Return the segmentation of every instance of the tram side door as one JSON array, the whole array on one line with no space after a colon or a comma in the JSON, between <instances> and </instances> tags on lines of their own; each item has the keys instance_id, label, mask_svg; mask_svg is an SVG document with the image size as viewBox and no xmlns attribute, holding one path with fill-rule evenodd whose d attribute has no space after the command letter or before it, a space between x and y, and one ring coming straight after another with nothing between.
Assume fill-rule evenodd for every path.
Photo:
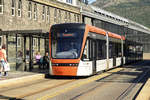
<instances>
[{"instance_id":1,"label":"tram side door","mask_svg":"<svg viewBox=\"0 0 150 100\"><path fill-rule=\"evenodd\" d=\"M96 73L96 59L97 49L95 48L97 48L96 44L96 40L93 40L92 38L91 44L91 48L92 60L93 73Z\"/></svg>"}]
</instances>

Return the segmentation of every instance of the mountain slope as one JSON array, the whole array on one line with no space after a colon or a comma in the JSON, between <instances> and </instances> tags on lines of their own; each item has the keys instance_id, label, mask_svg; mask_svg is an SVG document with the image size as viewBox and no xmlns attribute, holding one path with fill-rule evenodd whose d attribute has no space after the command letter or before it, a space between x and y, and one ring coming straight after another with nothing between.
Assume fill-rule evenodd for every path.
<instances>
[{"instance_id":1,"label":"mountain slope","mask_svg":"<svg viewBox=\"0 0 150 100\"><path fill-rule=\"evenodd\" d=\"M149 18L150 14L150 0L99 0L95 2L94 1L93 5L100 7L106 10L117 14L118 15L119 15L132 20L136 22L146 26L150 28L150 16Z\"/></svg>"}]
</instances>

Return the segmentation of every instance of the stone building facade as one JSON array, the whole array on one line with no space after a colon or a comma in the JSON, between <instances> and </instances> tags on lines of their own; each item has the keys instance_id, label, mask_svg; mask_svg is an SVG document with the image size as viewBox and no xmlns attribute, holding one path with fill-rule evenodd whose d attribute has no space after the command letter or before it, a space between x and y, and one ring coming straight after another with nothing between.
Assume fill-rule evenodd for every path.
<instances>
[{"instance_id":1,"label":"stone building facade","mask_svg":"<svg viewBox=\"0 0 150 100\"><path fill-rule=\"evenodd\" d=\"M80 8L76 6L69 5L64 3L58 2L55 0L0 0L2 3L2 13L0 13L0 28L3 30L29 30L38 29L42 29L45 31L49 31L50 25L56 24L56 23L75 22L80 22Z\"/></svg>"},{"instance_id":2,"label":"stone building facade","mask_svg":"<svg viewBox=\"0 0 150 100\"><path fill-rule=\"evenodd\" d=\"M44 55L45 51L45 48L48 48L48 39L39 37L35 37L29 34L30 30L32 31L34 30L35 31L42 30L41 33L42 34L48 33L50 29L50 26L54 24L65 23L70 23L74 22L77 23L81 22L81 19L80 8L77 4L77 0L73 0L73 3L68 4L70 3L61 2L58 0L0 0L0 36L0 45L5 44L7 45L7 49L8 61L15 67L17 63L17 59L21 59L19 58L20 56L22 60L19 62L23 62L26 57L25 50L32 49L32 60L34 59L34 56L37 51L41 52L41 55ZM8 34L4 34L6 30ZM20 34L26 34L27 32L27 36ZM22 33L17 33L19 32L24 32ZM32 48L30 46L32 43ZM24 68L21 69L24 70Z\"/></svg>"}]
</instances>

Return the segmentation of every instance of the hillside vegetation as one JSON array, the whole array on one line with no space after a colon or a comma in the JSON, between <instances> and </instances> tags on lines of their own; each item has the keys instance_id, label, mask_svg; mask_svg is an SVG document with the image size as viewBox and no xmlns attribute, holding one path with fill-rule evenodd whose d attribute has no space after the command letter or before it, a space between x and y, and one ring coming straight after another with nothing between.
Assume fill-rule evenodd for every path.
<instances>
[{"instance_id":1,"label":"hillside vegetation","mask_svg":"<svg viewBox=\"0 0 150 100\"><path fill-rule=\"evenodd\" d=\"M146 26L150 28L150 0L97 0L97 1L93 3L93 5L98 6L108 11L112 12L116 14L132 20L136 22Z\"/></svg>"}]
</instances>

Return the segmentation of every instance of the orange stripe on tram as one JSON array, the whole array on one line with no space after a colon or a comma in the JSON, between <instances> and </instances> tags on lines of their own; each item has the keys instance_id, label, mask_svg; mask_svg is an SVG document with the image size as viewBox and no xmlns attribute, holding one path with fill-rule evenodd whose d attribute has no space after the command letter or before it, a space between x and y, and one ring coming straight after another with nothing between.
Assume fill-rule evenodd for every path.
<instances>
[{"instance_id":1,"label":"orange stripe on tram","mask_svg":"<svg viewBox=\"0 0 150 100\"><path fill-rule=\"evenodd\" d=\"M77 74L77 66L54 66L52 67L53 73L54 75L58 75L71 76L76 76Z\"/></svg>"}]
</instances>

